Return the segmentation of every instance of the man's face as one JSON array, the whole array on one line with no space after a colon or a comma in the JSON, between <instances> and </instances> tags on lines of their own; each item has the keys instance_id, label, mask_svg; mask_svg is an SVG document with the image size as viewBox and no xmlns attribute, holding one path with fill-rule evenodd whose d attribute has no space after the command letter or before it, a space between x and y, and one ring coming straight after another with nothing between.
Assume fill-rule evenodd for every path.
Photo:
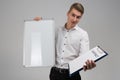
<instances>
[{"instance_id":1,"label":"man's face","mask_svg":"<svg viewBox=\"0 0 120 80\"><path fill-rule=\"evenodd\" d=\"M68 26L72 27L71 28L75 26L80 20L82 16L82 13L77 10L73 8L70 12L67 13L67 18L68 16L67 21Z\"/></svg>"}]
</instances>

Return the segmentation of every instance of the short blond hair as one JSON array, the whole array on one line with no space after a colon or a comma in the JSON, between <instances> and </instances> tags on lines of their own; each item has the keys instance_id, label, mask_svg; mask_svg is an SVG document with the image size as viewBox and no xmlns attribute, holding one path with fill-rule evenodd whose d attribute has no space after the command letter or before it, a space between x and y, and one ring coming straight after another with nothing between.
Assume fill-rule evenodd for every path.
<instances>
[{"instance_id":1,"label":"short blond hair","mask_svg":"<svg viewBox=\"0 0 120 80\"><path fill-rule=\"evenodd\" d=\"M80 3L76 3L72 4L69 10L69 13L73 8L77 10L83 14L84 12L84 8L82 4Z\"/></svg>"}]
</instances>

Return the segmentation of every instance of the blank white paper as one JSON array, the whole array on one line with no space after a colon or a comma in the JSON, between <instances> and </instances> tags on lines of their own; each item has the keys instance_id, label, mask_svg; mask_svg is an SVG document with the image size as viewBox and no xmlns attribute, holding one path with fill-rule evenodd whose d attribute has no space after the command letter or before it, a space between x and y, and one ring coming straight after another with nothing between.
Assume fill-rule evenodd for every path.
<instances>
[{"instance_id":1,"label":"blank white paper","mask_svg":"<svg viewBox=\"0 0 120 80\"><path fill-rule=\"evenodd\" d=\"M39 21L25 21L24 24L24 33L23 48L23 65L26 67L33 67L48 66L53 66L55 63L55 33L54 29L55 31L54 27L55 28L54 24L54 20L43 20Z\"/></svg>"}]
</instances>

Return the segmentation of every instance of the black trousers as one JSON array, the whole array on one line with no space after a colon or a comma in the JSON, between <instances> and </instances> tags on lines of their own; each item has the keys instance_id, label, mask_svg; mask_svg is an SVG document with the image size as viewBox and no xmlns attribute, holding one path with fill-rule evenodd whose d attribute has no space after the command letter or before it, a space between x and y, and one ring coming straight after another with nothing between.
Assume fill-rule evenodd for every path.
<instances>
[{"instance_id":1,"label":"black trousers","mask_svg":"<svg viewBox=\"0 0 120 80\"><path fill-rule=\"evenodd\" d=\"M50 80L81 80L81 76L80 76L79 72L72 76L69 76L69 70L67 69L61 69L56 67L52 67L50 71L50 76L49 74Z\"/></svg>"}]
</instances>

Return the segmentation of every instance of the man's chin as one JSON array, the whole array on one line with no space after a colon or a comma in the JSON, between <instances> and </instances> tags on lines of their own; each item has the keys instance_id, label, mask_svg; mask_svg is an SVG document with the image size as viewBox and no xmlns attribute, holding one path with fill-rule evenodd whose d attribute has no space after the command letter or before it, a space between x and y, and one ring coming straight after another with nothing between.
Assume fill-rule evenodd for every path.
<instances>
[{"instance_id":1,"label":"man's chin","mask_svg":"<svg viewBox=\"0 0 120 80\"><path fill-rule=\"evenodd\" d=\"M75 24L70 25L73 27L74 27L77 25Z\"/></svg>"}]
</instances>

